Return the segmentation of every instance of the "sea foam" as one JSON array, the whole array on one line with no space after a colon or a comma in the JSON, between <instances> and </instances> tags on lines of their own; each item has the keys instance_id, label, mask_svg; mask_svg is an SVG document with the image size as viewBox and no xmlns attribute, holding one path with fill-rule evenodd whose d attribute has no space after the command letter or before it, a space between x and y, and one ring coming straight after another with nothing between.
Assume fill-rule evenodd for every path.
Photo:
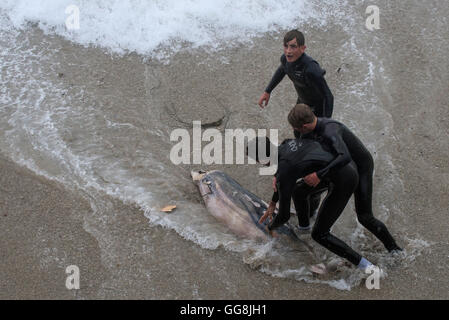
<instances>
[{"instance_id":1,"label":"sea foam","mask_svg":"<svg viewBox=\"0 0 449 320\"><path fill-rule=\"evenodd\" d=\"M281 0L250 0L246 1L230 0L79 0L3 0L0 4L0 10L7 15L16 28L25 28L28 22L35 23L47 33L60 35L72 41L85 45L100 46L117 53L133 52L154 55L156 51L174 52L186 44L192 47L203 47L214 50L230 45L247 43L254 37L265 33L282 29L301 28L301 24L318 15L304 0L291 1ZM79 9L79 30L68 29L66 23L73 12L66 13L66 9L73 4Z\"/></svg>"}]
</instances>

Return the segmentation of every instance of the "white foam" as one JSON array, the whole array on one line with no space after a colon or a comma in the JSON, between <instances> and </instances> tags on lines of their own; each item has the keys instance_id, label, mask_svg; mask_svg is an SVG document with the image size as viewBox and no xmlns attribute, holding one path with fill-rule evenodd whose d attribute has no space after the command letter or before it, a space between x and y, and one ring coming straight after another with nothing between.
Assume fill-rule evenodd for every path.
<instances>
[{"instance_id":1,"label":"white foam","mask_svg":"<svg viewBox=\"0 0 449 320\"><path fill-rule=\"evenodd\" d=\"M227 46L232 42L245 43L255 36L282 28L298 27L298 24L318 15L305 1L265 0L240 1L236 0L129 0L43 0L39 1L29 0L3 0L0 7L10 18L15 27L23 28L27 22L37 23L44 31L57 34L84 45L92 45L104 47L119 53L134 51L141 54L151 54L158 48L170 46L169 51L177 51L182 43L188 43L194 47L203 46L214 49L219 48L225 41ZM70 5L77 5L80 11L80 30L67 30L66 21L69 16L64 10Z\"/></svg>"}]
</instances>

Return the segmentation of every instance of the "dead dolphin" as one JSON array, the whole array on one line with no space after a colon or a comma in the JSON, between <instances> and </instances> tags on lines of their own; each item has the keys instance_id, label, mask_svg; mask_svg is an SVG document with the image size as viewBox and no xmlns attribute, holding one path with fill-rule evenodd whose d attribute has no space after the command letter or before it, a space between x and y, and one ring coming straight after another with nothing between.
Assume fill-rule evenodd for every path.
<instances>
[{"instance_id":1,"label":"dead dolphin","mask_svg":"<svg viewBox=\"0 0 449 320\"><path fill-rule=\"evenodd\" d=\"M236 234L247 238L258 239L268 239L268 234L264 227L269 223L268 219L262 224L257 223L267 208L267 203L263 201L255 195L242 187L240 184L222 171L215 170L210 172L200 171L191 171L192 180L197 184L201 195L209 212L220 221L229 227ZM297 240L298 238L290 226L285 225L276 229L277 234L284 234Z\"/></svg>"},{"instance_id":2,"label":"dead dolphin","mask_svg":"<svg viewBox=\"0 0 449 320\"><path fill-rule=\"evenodd\" d=\"M226 225L235 233L245 238L260 239L271 239L264 227L269 223L268 219L262 224L257 223L267 208L267 203L263 201L255 195L241 186L240 184L222 171L215 170L210 172L200 171L191 171L191 175L193 180L198 186L200 193L209 212L220 221ZM277 234L285 235L294 241L299 241L310 253L318 261L320 260L313 249L311 245L297 236L288 223L276 229ZM309 271L317 275L321 275L334 272L345 263L340 261L333 261L329 263L321 263L309 265Z\"/></svg>"}]
</instances>

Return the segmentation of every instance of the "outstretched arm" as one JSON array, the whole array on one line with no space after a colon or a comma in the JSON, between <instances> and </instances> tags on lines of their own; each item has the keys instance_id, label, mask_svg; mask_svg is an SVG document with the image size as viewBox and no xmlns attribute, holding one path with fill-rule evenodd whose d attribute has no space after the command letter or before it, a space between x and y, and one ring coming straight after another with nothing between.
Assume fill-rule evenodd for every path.
<instances>
[{"instance_id":1,"label":"outstretched arm","mask_svg":"<svg viewBox=\"0 0 449 320\"><path fill-rule=\"evenodd\" d=\"M265 92L269 94L271 94L272 90L281 82L285 75L284 67L282 66L283 65L279 66L272 78L268 86L266 87Z\"/></svg>"},{"instance_id":2,"label":"outstretched arm","mask_svg":"<svg viewBox=\"0 0 449 320\"><path fill-rule=\"evenodd\" d=\"M273 89L281 82L285 75L285 72L283 66L281 65L276 71L271 80L265 91L261 96L258 103L261 108L262 108L267 105L269 101L270 95Z\"/></svg>"}]
</instances>

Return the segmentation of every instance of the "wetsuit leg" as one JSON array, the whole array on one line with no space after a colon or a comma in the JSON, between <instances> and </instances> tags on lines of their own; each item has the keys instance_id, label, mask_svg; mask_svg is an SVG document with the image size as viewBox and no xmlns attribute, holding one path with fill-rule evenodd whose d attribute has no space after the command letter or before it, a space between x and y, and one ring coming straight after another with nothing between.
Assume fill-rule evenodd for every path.
<instances>
[{"instance_id":1,"label":"wetsuit leg","mask_svg":"<svg viewBox=\"0 0 449 320\"><path fill-rule=\"evenodd\" d=\"M353 162L331 174L330 178L331 182L328 193L321 206L312 232L312 238L326 248L337 255L346 259L355 265L359 265L362 256L352 249L347 244L330 233L330 229L342 213L352 194L356 188L358 183L358 176L356 168Z\"/></svg>"},{"instance_id":2,"label":"wetsuit leg","mask_svg":"<svg viewBox=\"0 0 449 320\"><path fill-rule=\"evenodd\" d=\"M310 196L310 216L314 215L313 214L318 208L320 204L321 198L321 193L316 193Z\"/></svg>"},{"instance_id":3,"label":"wetsuit leg","mask_svg":"<svg viewBox=\"0 0 449 320\"><path fill-rule=\"evenodd\" d=\"M311 209L313 204L312 205L313 198L327 190L328 186L328 182L321 181L319 185L315 187L308 186L304 181L300 181L302 182L297 183L293 192L292 196L297 214L298 219L298 223L300 227L309 227L310 223L309 219L312 213Z\"/></svg>"},{"instance_id":4,"label":"wetsuit leg","mask_svg":"<svg viewBox=\"0 0 449 320\"><path fill-rule=\"evenodd\" d=\"M371 161L365 161L362 168L360 165L358 169L359 179L359 183L354 193L355 205L358 221L378 238L384 245L388 251L397 250L401 250L397 245L394 239L389 232L386 226L379 220L374 217L372 209L373 173L374 165L371 157Z\"/></svg>"}]
</instances>

